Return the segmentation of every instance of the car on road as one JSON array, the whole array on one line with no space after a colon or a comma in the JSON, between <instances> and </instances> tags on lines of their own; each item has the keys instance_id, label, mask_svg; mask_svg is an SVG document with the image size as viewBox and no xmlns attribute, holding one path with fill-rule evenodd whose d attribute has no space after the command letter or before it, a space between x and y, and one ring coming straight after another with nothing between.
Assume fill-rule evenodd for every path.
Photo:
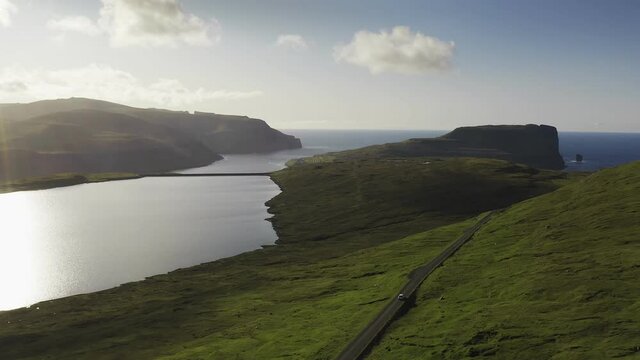
<instances>
[{"instance_id":1,"label":"car on road","mask_svg":"<svg viewBox=\"0 0 640 360\"><path fill-rule=\"evenodd\" d=\"M405 301L407 298L404 293L400 293L399 295L398 293L397 300L401 301Z\"/></svg>"}]
</instances>

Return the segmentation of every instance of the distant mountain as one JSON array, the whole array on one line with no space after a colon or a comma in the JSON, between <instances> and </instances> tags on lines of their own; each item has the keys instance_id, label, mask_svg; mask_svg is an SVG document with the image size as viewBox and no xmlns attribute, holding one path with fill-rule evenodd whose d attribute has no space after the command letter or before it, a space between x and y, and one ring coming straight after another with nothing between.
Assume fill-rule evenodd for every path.
<instances>
[{"instance_id":1,"label":"distant mountain","mask_svg":"<svg viewBox=\"0 0 640 360\"><path fill-rule=\"evenodd\" d=\"M321 155L302 161L317 161L339 159L361 158L418 157L475 157L500 159L525 164L536 168L560 170L566 166L559 152L559 142L556 128L545 125L488 125L473 127L462 127L438 138L423 138L411 139L401 142L370 146L359 149Z\"/></svg>"},{"instance_id":2,"label":"distant mountain","mask_svg":"<svg viewBox=\"0 0 640 360\"><path fill-rule=\"evenodd\" d=\"M41 101L28 104L0 104L0 181L65 172L133 172L140 173L166 171L206 165L221 158L220 153L260 153L301 147L300 140L271 128L264 121L241 116L181 112L157 109L141 109L103 101L80 98Z\"/></svg>"}]
</instances>

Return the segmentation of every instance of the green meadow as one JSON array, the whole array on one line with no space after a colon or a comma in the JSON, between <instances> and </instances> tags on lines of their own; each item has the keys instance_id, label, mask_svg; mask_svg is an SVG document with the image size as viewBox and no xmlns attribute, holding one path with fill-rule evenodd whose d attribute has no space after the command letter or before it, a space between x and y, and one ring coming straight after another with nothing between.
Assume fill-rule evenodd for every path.
<instances>
[{"instance_id":1,"label":"green meadow","mask_svg":"<svg viewBox=\"0 0 640 360\"><path fill-rule=\"evenodd\" d=\"M390 327L380 343L368 358L373 359L456 359L488 356L499 359L597 359L640 358L640 195L640 161L628 165L602 171L548 194L517 204L495 217L466 245L431 276L419 289L416 307Z\"/></svg>"},{"instance_id":2,"label":"green meadow","mask_svg":"<svg viewBox=\"0 0 640 360\"><path fill-rule=\"evenodd\" d=\"M399 290L411 270L428 261L474 223L480 213L497 208L507 208L481 229L472 240L443 265L420 287L415 307L394 323L368 357L374 359L495 357L500 358L619 358L640 356L640 289L634 280L640 278L638 233L640 229L640 162L590 175L542 171L497 160L469 159L398 158L313 161L299 163L272 176L283 192L268 203L279 238L278 245L131 283L100 292L44 302L29 308L0 312L0 345L6 358L164 358L171 359L226 358L333 358ZM130 177L129 173L85 176L70 174L11 185L13 190L50 184L65 185Z\"/></svg>"}]
</instances>

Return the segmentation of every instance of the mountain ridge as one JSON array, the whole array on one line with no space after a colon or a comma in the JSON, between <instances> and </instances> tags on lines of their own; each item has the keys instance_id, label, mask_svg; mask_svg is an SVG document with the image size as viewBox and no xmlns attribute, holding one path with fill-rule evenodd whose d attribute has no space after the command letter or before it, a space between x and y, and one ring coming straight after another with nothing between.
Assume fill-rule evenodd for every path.
<instances>
[{"instance_id":1,"label":"mountain ridge","mask_svg":"<svg viewBox=\"0 0 640 360\"><path fill-rule=\"evenodd\" d=\"M48 176L57 173L132 172L137 173L160 172L207 165L222 158L221 153L261 153L302 147L300 140L270 127L265 121L244 116L226 115L198 112L192 113L159 109L142 109L105 101L82 98L71 98L58 100L46 100L25 104L0 104L0 174L0 180L13 180L30 177Z\"/></svg>"}]
</instances>

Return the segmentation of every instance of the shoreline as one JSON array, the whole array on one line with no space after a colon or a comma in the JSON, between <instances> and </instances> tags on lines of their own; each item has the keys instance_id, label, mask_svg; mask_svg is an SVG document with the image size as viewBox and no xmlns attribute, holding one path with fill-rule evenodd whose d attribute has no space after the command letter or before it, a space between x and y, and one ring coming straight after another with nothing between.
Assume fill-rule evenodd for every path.
<instances>
[{"instance_id":1,"label":"shoreline","mask_svg":"<svg viewBox=\"0 0 640 360\"><path fill-rule=\"evenodd\" d=\"M113 181L139 179L144 177L144 175L129 173L94 173L90 174L69 173L55 174L51 176L44 177L28 178L15 181L0 183L0 194L7 194L16 192L45 190L57 188L74 186L83 184L109 182Z\"/></svg>"},{"instance_id":2,"label":"shoreline","mask_svg":"<svg viewBox=\"0 0 640 360\"><path fill-rule=\"evenodd\" d=\"M258 352L265 358L275 358L294 346L303 358L334 358L356 330L379 311L384 299L392 296L405 281L407 269L413 269L439 253L445 246L467 229L477 214L485 209L502 207L555 189L570 180L558 172L529 173L525 171L506 173L509 164L496 160L470 159L450 159L425 168L423 159L409 159L401 163L370 161L338 162L320 167L305 164L274 173L275 183L282 192L267 202L278 239L277 246L265 246L233 256L178 269L99 291L37 302L28 307L0 312L0 322L8 324L0 333L0 341L10 344L8 357L45 354L63 358L85 353L146 358L168 353L180 354L182 358L193 358L205 353L223 358L232 353L244 353L246 358L255 358ZM311 342L297 327L312 323L320 335ZM491 191L480 191L475 185L479 177L491 183ZM446 204L466 204L461 213L458 207ZM268 334L275 342L261 340ZM142 327L150 330L144 333L134 330ZM440 180L453 177L457 182ZM215 350L202 344L214 344ZM77 339L67 344L63 339ZM477 199L468 205L467 198Z\"/></svg>"},{"instance_id":3,"label":"shoreline","mask_svg":"<svg viewBox=\"0 0 640 360\"><path fill-rule=\"evenodd\" d=\"M195 270L218 262L260 251L269 251L279 245L277 231L272 222L273 216L269 203L284 190L271 174L260 175L268 178L278 189L278 193L261 204L266 207L265 211L268 216L264 219L276 234L276 238L270 243L258 245L254 248L248 249L229 256L207 260L186 266L178 267L162 272L150 274L140 278L127 281L96 290L71 294L65 296L39 300L30 304L8 309L0 309L0 313L28 309L34 306L38 307L40 304L55 301L113 291L117 289L139 283L147 282L152 278L163 276L169 276L175 272ZM66 174L57 174L51 177L26 179L20 183L0 184L0 195L24 191L38 191L87 184L141 179L149 177L160 177L171 176L171 172L160 174L106 173L88 174L84 175L72 173ZM198 174L190 175L177 174L177 177L183 177L202 176Z\"/></svg>"}]
</instances>

